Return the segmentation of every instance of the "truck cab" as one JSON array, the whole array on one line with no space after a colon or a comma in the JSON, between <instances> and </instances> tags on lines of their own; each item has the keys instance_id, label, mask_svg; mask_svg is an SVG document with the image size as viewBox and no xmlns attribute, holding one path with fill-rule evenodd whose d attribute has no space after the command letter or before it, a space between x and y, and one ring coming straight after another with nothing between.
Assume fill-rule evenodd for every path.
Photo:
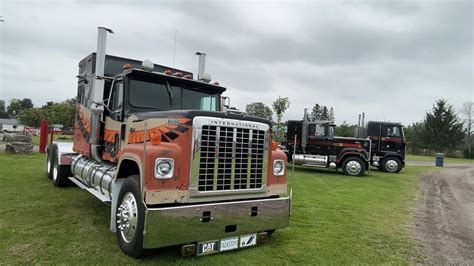
<instances>
[{"instance_id":1,"label":"truck cab","mask_svg":"<svg viewBox=\"0 0 474 266\"><path fill-rule=\"evenodd\" d=\"M287 122L286 142L285 145L288 158L290 158L294 164L321 168L342 169L344 174L352 176L362 176L368 168L370 157L370 139L350 138L334 136L334 130L335 124L331 121L319 121L311 122L305 112L304 120L291 120Z\"/></svg>"},{"instance_id":2,"label":"truck cab","mask_svg":"<svg viewBox=\"0 0 474 266\"><path fill-rule=\"evenodd\" d=\"M365 130L365 136L372 140L371 164L383 171L387 172L398 173L405 165L406 140L403 129L403 125L400 123L369 121Z\"/></svg>"},{"instance_id":3,"label":"truck cab","mask_svg":"<svg viewBox=\"0 0 474 266\"><path fill-rule=\"evenodd\" d=\"M73 145L55 143L48 148L45 170L55 186L62 187L72 182L111 206L111 231L116 233L120 249L129 256L139 257L144 249L181 245L182 255L204 255L251 246L261 243L277 229L287 227L289 222L289 201L286 182L286 154L272 146L271 121L225 108L222 94L226 89L215 82L211 83L203 68L205 57L200 53L198 80L189 72L155 64L147 60L141 61L105 54L105 36L109 29L99 28L98 53L92 53L79 62L78 88Z\"/></svg>"}]
</instances>

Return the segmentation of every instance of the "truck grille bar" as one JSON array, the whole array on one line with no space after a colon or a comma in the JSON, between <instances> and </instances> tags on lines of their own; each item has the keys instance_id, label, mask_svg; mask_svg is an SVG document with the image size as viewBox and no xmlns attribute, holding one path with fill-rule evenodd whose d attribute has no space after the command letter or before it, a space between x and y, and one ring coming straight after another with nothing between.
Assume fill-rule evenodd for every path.
<instances>
[{"instance_id":1,"label":"truck grille bar","mask_svg":"<svg viewBox=\"0 0 474 266\"><path fill-rule=\"evenodd\" d=\"M204 124L200 130L199 136L197 140L199 143L199 151L195 150L199 155L199 159L194 162L200 164L197 173L197 190L201 192L239 190L258 189L262 188L265 173L266 161L265 156L269 154L266 151L266 137L267 130L263 130L258 128L247 128L218 125L212 125Z\"/></svg>"}]
</instances>

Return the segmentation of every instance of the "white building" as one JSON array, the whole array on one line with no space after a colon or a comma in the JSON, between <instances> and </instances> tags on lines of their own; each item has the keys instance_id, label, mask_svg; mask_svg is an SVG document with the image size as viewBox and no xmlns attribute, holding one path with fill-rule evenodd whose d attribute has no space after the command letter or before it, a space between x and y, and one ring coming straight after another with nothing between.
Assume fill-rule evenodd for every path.
<instances>
[{"instance_id":1,"label":"white building","mask_svg":"<svg viewBox=\"0 0 474 266\"><path fill-rule=\"evenodd\" d=\"M0 119L0 132L19 132L23 131L24 127L17 119Z\"/></svg>"}]
</instances>

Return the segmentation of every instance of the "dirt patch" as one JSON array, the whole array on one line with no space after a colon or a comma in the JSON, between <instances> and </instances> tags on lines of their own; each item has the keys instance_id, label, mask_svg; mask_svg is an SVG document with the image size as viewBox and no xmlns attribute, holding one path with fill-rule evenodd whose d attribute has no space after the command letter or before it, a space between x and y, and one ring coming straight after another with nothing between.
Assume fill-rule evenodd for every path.
<instances>
[{"instance_id":1,"label":"dirt patch","mask_svg":"<svg viewBox=\"0 0 474 266\"><path fill-rule=\"evenodd\" d=\"M442 171L436 172L427 172L420 178L420 191L418 204L415 212L414 219L415 225L413 231L414 236L427 258L429 263L439 264L443 265L450 264L474 264L474 166L468 165L445 167Z\"/></svg>"}]
</instances>

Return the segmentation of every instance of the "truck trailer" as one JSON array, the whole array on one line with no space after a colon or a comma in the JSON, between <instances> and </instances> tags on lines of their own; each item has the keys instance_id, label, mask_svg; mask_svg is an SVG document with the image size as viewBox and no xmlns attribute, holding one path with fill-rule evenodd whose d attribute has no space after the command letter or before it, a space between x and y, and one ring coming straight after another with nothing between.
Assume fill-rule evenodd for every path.
<instances>
[{"instance_id":1,"label":"truck trailer","mask_svg":"<svg viewBox=\"0 0 474 266\"><path fill-rule=\"evenodd\" d=\"M144 249L181 245L182 255L203 255L253 246L266 240L276 229L285 228L289 223L289 200L287 196L286 171L287 157L272 141L271 121L253 116L228 108L228 100L221 94L227 89L212 81L210 75L205 72L205 54L199 53L199 68L197 80L191 72L154 64L150 60L139 61L105 54L107 33L113 33L110 29L99 27L98 32L97 51L87 56L79 62L77 98L73 143L54 143L47 148L45 170L55 186L62 187L74 184L90 193L111 207L110 230L115 233L121 250L129 256L139 257Z\"/></svg>"}]
</instances>

